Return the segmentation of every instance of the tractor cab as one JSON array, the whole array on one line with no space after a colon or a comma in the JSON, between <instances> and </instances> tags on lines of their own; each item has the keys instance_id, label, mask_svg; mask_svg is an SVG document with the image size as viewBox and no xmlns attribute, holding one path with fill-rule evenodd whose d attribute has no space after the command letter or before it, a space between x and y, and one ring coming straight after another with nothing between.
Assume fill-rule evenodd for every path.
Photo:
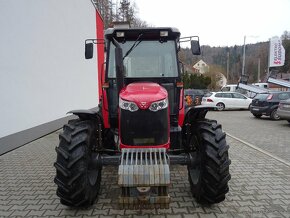
<instances>
[{"instance_id":1,"label":"tractor cab","mask_svg":"<svg viewBox=\"0 0 290 218\"><path fill-rule=\"evenodd\" d=\"M180 67L177 55L178 55L180 34L176 28L160 28L126 29L111 28L105 31L105 37L107 48L105 83L108 84L106 91L108 106L108 117L111 128L119 128L121 147L132 146L159 146L169 148L169 137L170 127L178 127L178 123L182 123L183 103L183 98ZM125 105L129 105L127 109Z\"/></svg>"},{"instance_id":2,"label":"tractor cab","mask_svg":"<svg viewBox=\"0 0 290 218\"><path fill-rule=\"evenodd\" d=\"M107 92L109 105L110 123L113 127L117 124L118 114L118 93L118 85L123 88L132 83L135 83L135 87L141 82L153 83L158 84L162 87L165 88L168 94L168 99L170 107L170 118L172 125L177 125L180 95L181 88L177 88L177 83L181 82L179 66L177 56L177 44L180 34L177 29L165 28L163 29L109 29L105 32L105 36L107 44L107 66L105 80L109 85ZM123 63L123 70L121 75L123 84L117 84L116 61L115 55L116 43L122 50L123 57L120 58ZM142 90L139 90L139 97L142 98ZM146 89L143 93L146 95Z\"/></svg>"}]
</instances>

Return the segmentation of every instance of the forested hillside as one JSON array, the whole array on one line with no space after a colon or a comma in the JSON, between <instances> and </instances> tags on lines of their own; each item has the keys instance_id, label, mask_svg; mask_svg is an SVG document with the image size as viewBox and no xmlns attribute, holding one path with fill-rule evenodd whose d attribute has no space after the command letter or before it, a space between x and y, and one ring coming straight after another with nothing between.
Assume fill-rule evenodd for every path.
<instances>
[{"instance_id":1,"label":"forested hillside","mask_svg":"<svg viewBox=\"0 0 290 218\"><path fill-rule=\"evenodd\" d=\"M103 18L104 24L105 29L106 29L112 25L112 23L117 21L128 22L130 23L131 27L145 27L149 25L144 21L142 20L138 17L138 9L137 5L133 2L133 3L129 0L122 0L118 1L112 0L96 0L95 3Z\"/></svg>"},{"instance_id":2,"label":"forested hillside","mask_svg":"<svg viewBox=\"0 0 290 218\"><path fill-rule=\"evenodd\" d=\"M218 47L202 46L202 55L194 57L191 53L190 49L186 48L181 50L180 58L186 65L188 70L200 59L204 60L211 68L215 68L217 69L226 76L227 68L227 60L229 64L229 74L228 83L236 83L241 74L242 70L243 54L243 46L236 45L231 47ZM258 69L260 65L260 79L262 80L266 75L268 63L269 42L261 42L259 43L246 45L245 56L245 74L250 75L249 82L258 82ZM278 68L279 71L285 73L290 73L290 32L285 31L282 36L283 41L283 45L286 51L285 66Z\"/></svg>"},{"instance_id":3,"label":"forested hillside","mask_svg":"<svg viewBox=\"0 0 290 218\"><path fill-rule=\"evenodd\" d=\"M209 66L209 74L204 76L210 76L213 84L216 80L215 72L223 73L227 78L229 83L236 83L242 73L243 53L243 45L237 45L229 47L212 47L205 44L202 48L202 55L194 57L191 53L190 49L182 48L179 54L180 59L185 65L185 70L190 73L193 70L192 67L198 60L203 59ZM149 25L145 22L138 17L138 7L133 1L127 0L122 0L118 1L112 0L97 0L96 4L103 17L105 29L111 26L113 22L120 21L130 22L131 27L145 27ZM258 82L258 70L260 73L260 79L263 80L266 75L268 63L269 42L261 42L259 43L246 45L245 56L245 74L249 74L249 82ZM285 31L282 35L283 45L286 51L286 56L285 65L277 70L284 73L290 72L290 32ZM228 65L228 77L227 74L227 63Z\"/></svg>"}]
</instances>

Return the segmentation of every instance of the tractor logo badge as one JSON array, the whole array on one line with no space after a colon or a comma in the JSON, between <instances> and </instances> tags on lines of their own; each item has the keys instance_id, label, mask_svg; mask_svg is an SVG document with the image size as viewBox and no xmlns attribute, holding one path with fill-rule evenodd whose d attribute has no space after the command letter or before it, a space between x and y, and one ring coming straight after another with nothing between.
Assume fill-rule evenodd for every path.
<instances>
[{"instance_id":1,"label":"tractor logo badge","mask_svg":"<svg viewBox=\"0 0 290 218\"><path fill-rule=\"evenodd\" d=\"M147 102L141 102L140 104L141 108L146 108L147 104Z\"/></svg>"}]
</instances>

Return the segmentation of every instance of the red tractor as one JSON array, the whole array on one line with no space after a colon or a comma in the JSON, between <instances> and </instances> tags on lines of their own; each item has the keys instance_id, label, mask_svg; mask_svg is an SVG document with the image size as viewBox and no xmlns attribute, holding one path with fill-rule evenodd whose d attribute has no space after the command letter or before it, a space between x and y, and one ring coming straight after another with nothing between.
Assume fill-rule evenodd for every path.
<instances>
[{"instance_id":1,"label":"red tractor","mask_svg":"<svg viewBox=\"0 0 290 218\"><path fill-rule=\"evenodd\" d=\"M170 165L179 164L188 166L188 178L193 196L200 203L211 204L223 201L228 190L228 181L230 180L228 151L229 147L226 142L226 136L221 127L215 120L210 120L205 118L207 112L213 108L201 106L190 107L185 110L183 85L182 80L182 66L177 55L182 41L190 41L192 53L196 55L200 55L200 47L198 37L192 37L180 38L180 32L174 28L141 28L137 29L121 28L109 28L105 33L105 40L101 41L93 40L86 40L86 59L93 58L93 44L104 42L106 47L106 63L99 84L102 88L100 95L100 102L97 108L89 110L80 110L70 111L79 118L71 120L63 127L63 131L60 135L60 143L56 149L57 159L54 165L56 169L55 183L57 184L57 193L62 204L75 207L92 205L97 198L100 187L102 167L108 165L118 165L118 183L121 189L119 202L122 207L154 205L163 208L168 208L170 201L168 190L170 183Z\"/></svg>"}]
</instances>

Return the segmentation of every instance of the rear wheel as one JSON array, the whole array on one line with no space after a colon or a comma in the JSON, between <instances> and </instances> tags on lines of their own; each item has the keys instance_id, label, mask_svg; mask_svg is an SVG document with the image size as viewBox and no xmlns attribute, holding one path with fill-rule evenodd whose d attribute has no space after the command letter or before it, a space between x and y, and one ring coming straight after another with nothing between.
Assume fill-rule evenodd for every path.
<instances>
[{"instance_id":1,"label":"rear wheel","mask_svg":"<svg viewBox=\"0 0 290 218\"><path fill-rule=\"evenodd\" d=\"M188 167L188 175L192 193L198 202L208 204L219 203L225 199L225 194L229 191L228 182L231 177L229 171L229 166L231 162L228 156L228 151L229 147L226 143L224 131L222 133L221 125L216 123L217 122L208 120L206 121L198 121L192 125L190 142L189 147L193 148L191 153L192 163Z\"/></svg>"},{"instance_id":2,"label":"rear wheel","mask_svg":"<svg viewBox=\"0 0 290 218\"><path fill-rule=\"evenodd\" d=\"M290 124L290 120L287 120L289 124Z\"/></svg>"},{"instance_id":3,"label":"rear wheel","mask_svg":"<svg viewBox=\"0 0 290 218\"><path fill-rule=\"evenodd\" d=\"M275 109L271 112L270 117L272 120L280 120L280 118L277 113L277 109Z\"/></svg>"},{"instance_id":4,"label":"rear wheel","mask_svg":"<svg viewBox=\"0 0 290 218\"><path fill-rule=\"evenodd\" d=\"M57 159L54 165L56 169L56 176L54 181L57 185L57 194L60 198L61 203L68 206L80 207L83 206L89 206L93 204L97 197L100 186L101 178L101 171L102 167L95 164L93 164L93 159L98 155L94 150L94 146L96 145L97 135L97 130L95 121L87 120L71 120L68 124L64 126L63 131L60 135L60 142L58 147L56 147Z\"/></svg>"},{"instance_id":5,"label":"rear wheel","mask_svg":"<svg viewBox=\"0 0 290 218\"><path fill-rule=\"evenodd\" d=\"M217 110L220 111L224 110L225 108L225 107L224 103L220 103L222 102L218 103L217 103L216 107L217 105Z\"/></svg>"}]
</instances>

